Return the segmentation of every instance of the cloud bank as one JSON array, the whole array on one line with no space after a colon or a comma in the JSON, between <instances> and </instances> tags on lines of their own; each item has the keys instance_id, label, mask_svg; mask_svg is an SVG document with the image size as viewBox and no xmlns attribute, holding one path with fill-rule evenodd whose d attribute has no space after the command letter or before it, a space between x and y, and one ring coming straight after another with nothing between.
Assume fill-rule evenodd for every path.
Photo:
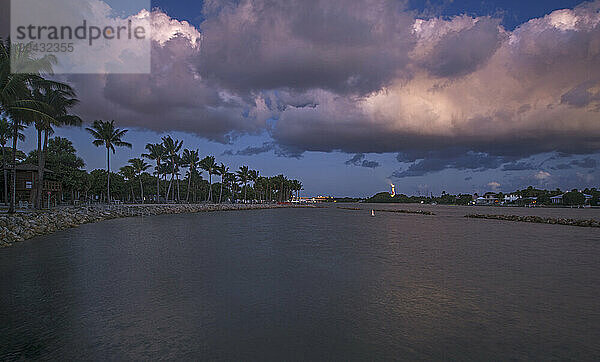
<instances>
[{"instance_id":1,"label":"cloud bank","mask_svg":"<svg viewBox=\"0 0 600 362\"><path fill-rule=\"evenodd\" d=\"M486 17L418 18L416 13L403 7L401 2L383 0L321 1L245 0L235 1L205 1L201 32L186 22L173 19L158 9L150 14L154 33L152 75L110 76L73 76L68 79L80 90L81 114L88 119L115 118L125 125L160 131L180 130L225 143L240 135L268 133L273 142L238 152L242 154L281 149L296 157L305 151L342 151L350 154L399 153L399 161L412 163L393 174L397 177L415 176L448 168L475 170L504 166L504 170L526 170L534 167L518 160L532 155L555 151L570 154L590 154L600 149L600 1L585 3L573 9L560 10L525 23L508 32L496 18ZM363 160L355 157L348 162L363 166Z\"/></svg>"}]
</instances>

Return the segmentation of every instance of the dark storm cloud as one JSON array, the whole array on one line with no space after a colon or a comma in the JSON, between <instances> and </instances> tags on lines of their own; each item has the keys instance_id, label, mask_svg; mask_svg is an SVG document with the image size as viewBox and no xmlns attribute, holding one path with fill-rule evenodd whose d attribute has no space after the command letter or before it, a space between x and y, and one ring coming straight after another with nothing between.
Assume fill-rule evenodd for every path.
<instances>
[{"instance_id":1,"label":"dark storm cloud","mask_svg":"<svg viewBox=\"0 0 600 362\"><path fill-rule=\"evenodd\" d=\"M572 169L572 165L570 164L560 163L562 164L558 164L552 167L551 168L555 170L563 170Z\"/></svg>"},{"instance_id":2,"label":"dark storm cloud","mask_svg":"<svg viewBox=\"0 0 600 362\"><path fill-rule=\"evenodd\" d=\"M463 153L458 150L449 150L449 153L433 151L423 155L417 156L413 155L399 154L397 158L401 162L408 160L412 161L414 157L422 158L413 163L405 170L400 170L393 172L392 177L399 178L421 176L434 172L450 169L481 171L489 169L496 169L511 159L509 157L501 156L495 156L484 153L478 153L470 151Z\"/></svg>"},{"instance_id":3,"label":"dark storm cloud","mask_svg":"<svg viewBox=\"0 0 600 362\"><path fill-rule=\"evenodd\" d=\"M324 91L305 91L303 97L311 96L310 107L284 107L271 133L278 143L314 151L340 150L349 153L424 152L431 150L445 150L456 147L497 156L508 156L518 159L545 152L560 152L574 154L586 154L600 150L600 127L594 99L585 94L596 94L597 90L586 83L582 89L576 88L590 79L600 79L600 49L596 46L600 41L600 1L569 10L558 11L543 18L533 20L519 27L513 32L499 31L496 20L487 18L473 19L462 17L447 20L435 19L420 22L417 33L418 39L413 58L417 65L430 64L427 74L416 72L410 79L400 79L383 91L366 97L345 95ZM578 89L565 97L565 89ZM576 94L585 96L576 104ZM457 48L456 57L451 51Z\"/></svg>"},{"instance_id":4,"label":"dark storm cloud","mask_svg":"<svg viewBox=\"0 0 600 362\"><path fill-rule=\"evenodd\" d=\"M590 80L592 81L587 81L577 86L566 93L561 97L561 102L568 104L575 107L583 107L587 106L591 103L600 101L600 91L597 90L600 82L596 80Z\"/></svg>"},{"instance_id":5,"label":"dark storm cloud","mask_svg":"<svg viewBox=\"0 0 600 362\"><path fill-rule=\"evenodd\" d=\"M257 0L224 1L206 0L200 30L156 10L153 14L153 59L151 75L69 76L82 102L77 111L86 119L116 119L124 126L133 126L157 131L180 130L225 143L240 135L269 133L273 141L230 153L234 155L272 152L281 157L301 157L305 151L341 151L349 154L402 153L400 161L412 164L396 176L421 175L450 168L466 170L496 169L504 165L505 170L527 169L526 157L548 151L582 155L600 150L599 91L600 67L600 1L585 3L574 9L557 11L508 31L499 27L497 19L487 17L415 18L415 14L402 8L402 1L386 0L303 1ZM362 159L360 165L375 167L376 162Z\"/></svg>"},{"instance_id":6,"label":"dark storm cloud","mask_svg":"<svg viewBox=\"0 0 600 362\"><path fill-rule=\"evenodd\" d=\"M366 159L366 155L361 153L362 154L356 154L350 159L345 162L346 165L351 165L368 168L376 168L380 166L380 163L376 161L368 160Z\"/></svg>"},{"instance_id":7,"label":"dark storm cloud","mask_svg":"<svg viewBox=\"0 0 600 362\"><path fill-rule=\"evenodd\" d=\"M590 157L586 157L582 159L576 159L571 161L567 163L561 163L556 165L552 167L552 169L559 170L564 170L571 169L575 167L589 169L595 169L598 163L596 159Z\"/></svg>"},{"instance_id":8,"label":"dark storm cloud","mask_svg":"<svg viewBox=\"0 0 600 362\"><path fill-rule=\"evenodd\" d=\"M347 0L334 2L318 0L296 1L243 0L238 3L217 7L211 6L211 15L201 25L203 33L203 53L198 59L201 74L206 78L220 85L236 91L245 91L282 88L303 90L315 88L328 89L343 93L351 92L366 93L377 90L391 81L408 64L408 53L413 45L412 27L414 20L411 14L402 10L401 2L390 0Z\"/></svg>"},{"instance_id":9,"label":"dark storm cloud","mask_svg":"<svg viewBox=\"0 0 600 362\"><path fill-rule=\"evenodd\" d=\"M200 135L208 139L226 143L237 133L254 133L264 128L264 119L259 119L256 110L258 106L255 99L223 96L220 89L211 87L197 77L191 61L198 55L200 48L192 46L189 39L180 35L176 35L163 43L153 42L152 53L152 72L147 75L124 75L120 74L96 75L76 75L66 76L66 80L73 84L82 100L101 99L102 102L83 101L77 109L78 113L86 119L120 119L125 125L160 131L179 130Z\"/></svg>"},{"instance_id":10,"label":"dark storm cloud","mask_svg":"<svg viewBox=\"0 0 600 362\"><path fill-rule=\"evenodd\" d=\"M513 162L503 165L502 168L503 171L514 171L533 170L537 168L537 167L531 163L522 161L518 161L520 162Z\"/></svg>"},{"instance_id":11,"label":"dark storm cloud","mask_svg":"<svg viewBox=\"0 0 600 362\"><path fill-rule=\"evenodd\" d=\"M571 165L582 168L588 168L592 169L597 167L597 160L589 157L586 157L586 158L578 160L572 160Z\"/></svg>"},{"instance_id":12,"label":"dark storm cloud","mask_svg":"<svg viewBox=\"0 0 600 362\"><path fill-rule=\"evenodd\" d=\"M267 153L273 151L277 157L296 158L298 159L302 157L304 151L288 147L283 147L272 142L265 142L260 146L249 146L241 150L236 151L232 150L227 150L223 152L223 155L236 156L252 156L260 154Z\"/></svg>"},{"instance_id":13,"label":"dark storm cloud","mask_svg":"<svg viewBox=\"0 0 600 362\"><path fill-rule=\"evenodd\" d=\"M463 29L459 31L453 31L442 37L427 57L423 65L429 72L438 77L454 77L463 76L471 73L485 64L500 46L502 41L505 37L500 32L499 23L499 19L486 18L482 18L470 28Z\"/></svg>"},{"instance_id":14,"label":"dark storm cloud","mask_svg":"<svg viewBox=\"0 0 600 362\"><path fill-rule=\"evenodd\" d=\"M272 142L265 142L260 146L249 146L241 150L236 151L230 150L225 151L223 154L226 155L247 156L251 156L269 152L275 150L275 144Z\"/></svg>"}]
</instances>

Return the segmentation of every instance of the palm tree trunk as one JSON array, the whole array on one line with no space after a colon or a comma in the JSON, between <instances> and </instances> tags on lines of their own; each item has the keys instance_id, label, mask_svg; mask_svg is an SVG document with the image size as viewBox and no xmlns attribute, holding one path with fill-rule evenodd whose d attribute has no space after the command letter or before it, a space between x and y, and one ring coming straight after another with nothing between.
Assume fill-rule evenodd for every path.
<instances>
[{"instance_id":1,"label":"palm tree trunk","mask_svg":"<svg viewBox=\"0 0 600 362\"><path fill-rule=\"evenodd\" d=\"M173 179L173 174L171 174L171 178L168 183L169 184L166 196L166 200L168 203L170 195L171 191L171 187ZM165 181L167 181L167 174L165 174Z\"/></svg>"},{"instance_id":2,"label":"palm tree trunk","mask_svg":"<svg viewBox=\"0 0 600 362\"><path fill-rule=\"evenodd\" d=\"M7 160L6 161L5 150L5 145L2 145L2 160L3 164L2 165L4 181L4 204L8 204L8 178L6 166Z\"/></svg>"},{"instance_id":3,"label":"palm tree trunk","mask_svg":"<svg viewBox=\"0 0 600 362\"><path fill-rule=\"evenodd\" d=\"M16 156L18 136L18 128L16 123L13 119L13 135L12 166L12 193L8 213L15 213L16 195Z\"/></svg>"},{"instance_id":4,"label":"palm tree trunk","mask_svg":"<svg viewBox=\"0 0 600 362\"><path fill-rule=\"evenodd\" d=\"M42 157L43 159L42 150L42 130L38 128L37 133L37 141L38 171L38 177L36 185L36 189L35 206L38 210L43 208L42 201L43 182L42 163Z\"/></svg>"},{"instance_id":5,"label":"palm tree trunk","mask_svg":"<svg viewBox=\"0 0 600 362\"><path fill-rule=\"evenodd\" d=\"M175 161L176 160L172 159L173 164L171 178L169 182L169 185L167 195L167 200L171 191L173 182L175 178ZM174 193L175 193L173 189L173 200L174 198Z\"/></svg>"},{"instance_id":6,"label":"palm tree trunk","mask_svg":"<svg viewBox=\"0 0 600 362\"><path fill-rule=\"evenodd\" d=\"M42 146L38 144L39 149L38 150L38 180L37 195L38 209L41 209L43 206L43 189L45 173L45 166L47 149L48 139L49 136L48 131L44 131L44 140ZM40 135L38 133L38 138Z\"/></svg>"},{"instance_id":7,"label":"palm tree trunk","mask_svg":"<svg viewBox=\"0 0 600 362\"><path fill-rule=\"evenodd\" d=\"M142 179L141 174L139 175L139 179L141 194L141 203L144 204L145 202L144 197L144 193Z\"/></svg>"},{"instance_id":8,"label":"palm tree trunk","mask_svg":"<svg viewBox=\"0 0 600 362\"><path fill-rule=\"evenodd\" d=\"M107 146L107 203L109 204L111 203L110 186L110 150Z\"/></svg>"},{"instance_id":9,"label":"palm tree trunk","mask_svg":"<svg viewBox=\"0 0 600 362\"><path fill-rule=\"evenodd\" d=\"M219 204L221 204L222 200L223 183L223 180L221 180L220 190L219 199Z\"/></svg>"},{"instance_id":10,"label":"palm tree trunk","mask_svg":"<svg viewBox=\"0 0 600 362\"><path fill-rule=\"evenodd\" d=\"M190 170L188 178L188 185L186 193L186 203L189 203L189 199L191 183L192 175L192 170Z\"/></svg>"},{"instance_id":11,"label":"palm tree trunk","mask_svg":"<svg viewBox=\"0 0 600 362\"><path fill-rule=\"evenodd\" d=\"M248 183L244 182L244 203L248 202L247 201L247 184Z\"/></svg>"},{"instance_id":12,"label":"palm tree trunk","mask_svg":"<svg viewBox=\"0 0 600 362\"><path fill-rule=\"evenodd\" d=\"M160 162L157 161L156 173L157 175L157 180L156 184L157 188L156 195L156 203L158 204L160 201L160 176L159 172L160 166Z\"/></svg>"},{"instance_id":13,"label":"palm tree trunk","mask_svg":"<svg viewBox=\"0 0 600 362\"><path fill-rule=\"evenodd\" d=\"M211 202L212 202L212 175L209 171L209 186L208 201Z\"/></svg>"}]
</instances>

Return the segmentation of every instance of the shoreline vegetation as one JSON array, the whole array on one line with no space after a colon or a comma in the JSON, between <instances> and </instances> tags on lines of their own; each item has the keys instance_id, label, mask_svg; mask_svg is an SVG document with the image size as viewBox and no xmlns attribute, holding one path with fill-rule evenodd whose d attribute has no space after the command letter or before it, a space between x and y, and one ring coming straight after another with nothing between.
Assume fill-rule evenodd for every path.
<instances>
[{"instance_id":1,"label":"shoreline vegetation","mask_svg":"<svg viewBox=\"0 0 600 362\"><path fill-rule=\"evenodd\" d=\"M232 211L304 207L311 207L307 205L275 204L165 204L143 205L137 205L102 205L67 207L46 211L0 215L0 248L10 246L17 242L22 242L40 236L51 234L55 232L77 227L81 225L113 219L146 216L222 211Z\"/></svg>"},{"instance_id":2,"label":"shoreline vegetation","mask_svg":"<svg viewBox=\"0 0 600 362\"><path fill-rule=\"evenodd\" d=\"M367 203L421 204L432 204L465 206L469 205L486 206L542 207L562 208L585 207L600 207L600 191L596 188L587 188L580 190L574 189L570 191L563 191L560 189L551 190L539 189L530 186L525 189L517 190L509 193L497 192L487 192L481 195L476 194L451 194L443 191L440 196L429 195L409 196L402 194L397 194L393 195L388 192L380 192L361 202Z\"/></svg>"},{"instance_id":3,"label":"shoreline vegetation","mask_svg":"<svg viewBox=\"0 0 600 362\"><path fill-rule=\"evenodd\" d=\"M135 146L127 140L128 129L118 128L119 121L84 119L72 113L79 101L76 90L69 84L47 79L57 59L49 54L38 59L30 49L17 47L8 39L0 39L0 125L0 143L2 172L0 194L2 201L8 208L8 214L15 214L18 209L48 210L53 206L79 205L92 203L119 204L193 204L287 202L297 198L303 187L299 180L290 179L283 174L264 176L247 165L242 165L236 170L220 162L208 151L204 156L196 147L184 148L184 142L165 134L158 142L145 144L146 153L136 155L114 173L111 156L121 148L131 148ZM79 157L70 139L52 136L57 127L84 127L91 137L91 143L106 155L106 168L87 171L85 160ZM19 148L25 139L24 129L35 128L38 146L27 154ZM18 59L19 69L27 72L11 70L11 60Z\"/></svg>"}]
</instances>

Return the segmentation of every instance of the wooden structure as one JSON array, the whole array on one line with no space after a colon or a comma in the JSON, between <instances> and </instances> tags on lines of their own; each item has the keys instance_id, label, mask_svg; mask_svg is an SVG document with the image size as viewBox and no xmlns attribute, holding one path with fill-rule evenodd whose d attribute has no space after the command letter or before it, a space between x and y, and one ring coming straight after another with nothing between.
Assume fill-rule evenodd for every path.
<instances>
[{"instance_id":1,"label":"wooden structure","mask_svg":"<svg viewBox=\"0 0 600 362\"><path fill-rule=\"evenodd\" d=\"M35 205L38 181L38 166L30 164L18 164L16 170L16 200L19 205ZM58 201L62 195L62 184L56 181L46 180L46 177L51 175L52 171L44 168L44 185L42 191L43 205L49 205L49 201L53 200Z\"/></svg>"}]
</instances>

